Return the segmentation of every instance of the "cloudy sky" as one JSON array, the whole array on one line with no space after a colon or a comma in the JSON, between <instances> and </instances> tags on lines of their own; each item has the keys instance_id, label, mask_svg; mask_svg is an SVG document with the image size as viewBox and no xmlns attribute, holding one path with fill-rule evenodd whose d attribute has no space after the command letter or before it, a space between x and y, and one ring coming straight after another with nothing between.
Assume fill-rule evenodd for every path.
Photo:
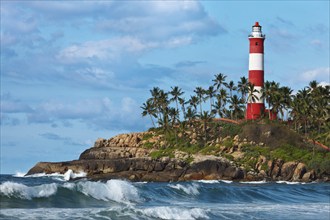
<instances>
[{"instance_id":1,"label":"cloudy sky","mask_svg":"<svg viewBox=\"0 0 330 220\"><path fill-rule=\"evenodd\" d=\"M149 96L149 90L155 86L168 90L173 86L180 86L188 95L197 86L205 87L210 85L214 75L220 72L226 74L230 80L237 82L240 76L248 76L248 35L255 21L259 21L266 35L265 48L265 80L273 80L297 90L303 88L312 79L324 84L329 83L329 1L148 1L1 1L1 162L0 173L25 172L38 161L60 161L76 159L83 150L91 146L98 137L108 138L116 134L126 132L142 131L151 126L149 118L142 118L140 106Z\"/></svg>"}]
</instances>

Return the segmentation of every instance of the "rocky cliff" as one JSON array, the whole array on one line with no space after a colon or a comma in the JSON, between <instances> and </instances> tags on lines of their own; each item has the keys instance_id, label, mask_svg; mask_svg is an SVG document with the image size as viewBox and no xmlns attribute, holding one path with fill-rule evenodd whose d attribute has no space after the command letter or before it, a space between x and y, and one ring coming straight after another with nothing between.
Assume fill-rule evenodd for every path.
<instances>
[{"instance_id":1,"label":"rocky cliff","mask_svg":"<svg viewBox=\"0 0 330 220\"><path fill-rule=\"evenodd\" d=\"M164 148L164 139L162 135L157 135L153 132L140 132L142 133L121 134L109 139L97 139L94 146L84 151L77 160L53 163L49 162L40 162L28 171L27 175L38 173L64 173L70 169L75 172L83 172L87 173L87 178L94 180L101 180L117 178L135 181L172 181L225 179L230 180L265 180L306 181L311 181L316 179L317 175L314 170L308 170L305 164L295 161L288 161L286 162L281 159L267 160L265 156L261 155L260 156L246 159L246 154L243 150L247 143L246 139L240 140L239 136L232 137L233 143L230 147L222 145L226 142L226 138L218 139L218 143L214 143L213 154L207 154L199 152L193 153L184 152L176 149L171 152L171 156L162 156L154 157L154 153ZM239 163L236 161L244 161L248 163Z\"/></svg>"}]
</instances>

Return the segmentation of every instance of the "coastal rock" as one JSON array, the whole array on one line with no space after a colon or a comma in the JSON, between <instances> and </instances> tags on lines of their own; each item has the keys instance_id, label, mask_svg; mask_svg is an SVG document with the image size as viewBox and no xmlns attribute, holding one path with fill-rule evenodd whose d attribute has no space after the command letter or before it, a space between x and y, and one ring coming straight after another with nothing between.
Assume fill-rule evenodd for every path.
<instances>
[{"instance_id":1,"label":"coastal rock","mask_svg":"<svg viewBox=\"0 0 330 220\"><path fill-rule=\"evenodd\" d=\"M301 180L304 182L308 182L312 181L316 179L316 174L314 170L312 170L310 171L305 173L302 178Z\"/></svg>"},{"instance_id":2,"label":"coastal rock","mask_svg":"<svg viewBox=\"0 0 330 220\"><path fill-rule=\"evenodd\" d=\"M276 159L267 161L266 157L262 155L248 159L256 162L255 166L250 170L246 170L244 164L236 163L245 158L245 152L240 150L243 146L251 142L246 139L241 142L242 138L236 135L234 138L234 145L230 147L223 146L217 142L232 140L230 136L224 138L218 137L216 141L210 141L209 145L218 148L217 156L213 155L193 154L177 150L171 151L172 159L168 156L156 159L151 157L152 152L167 149L161 146L165 145L164 140L162 135L155 136L155 132L147 132L124 134L118 135L109 139L105 139L101 138L97 139L92 147L82 152L78 160L52 163L46 162L39 162L28 171L27 175L39 173L59 173L64 174L66 171L71 170L76 173L85 172L90 180L127 179L134 181L167 181L208 180L219 179L252 181L265 180L271 180L302 181L306 182L315 180L317 178L322 178L322 176L317 176L314 170L308 171L305 164L293 161L284 163L282 159ZM223 155L234 160L234 162L218 155ZM191 135L196 134L196 131L191 131Z\"/></svg>"},{"instance_id":3,"label":"coastal rock","mask_svg":"<svg viewBox=\"0 0 330 220\"><path fill-rule=\"evenodd\" d=\"M295 170L297 166L297 162L287 162L283 164L281 170L281 178L286 181L292 180L291 179L293 176Z\"/></svg>"},{"instance_id":4,"label":"coastal rock","mask_svg":"<svg viewBox=\"0 0 330 220\"><path fill-rule=\"evenodd\" d=\"M104 147L104 145L106 141L106 140L107 139L99 138L95 141L94 146L94 148L97 148Z\"/></svg>"},{"instance_id":5,"label":"coastal rock","mask_svg":"<svg viewBox=\"0 0 330 220\"><path fill-rule=\"evenodd\" d=\"M299 163L295 169L293 174L292 179L293 181L297 181L301 179L302 179L303 175L305 174L307 169L306 170L306 165L302 163Z\"/></svg>"},{"instance_id":6,"label":"coastal rock","mask_svg":"<svg viewBox=\"0 0 330 220\"><path fill-rule=\"evenodd\" d=\"M225 159L218 157L198 156L195 162L189 164L182 160L171 158L153 159L148 157L142 158L110 159L112 160L98 159L82 159L73 161L54 163L48 163L42 162L35 165L27 174L28 175L39 173L64 173L70 169L74 172L83 172L87 173L87 178L94 180L115 178L124 179L128 179L136 181L170 181L189 180L212 179L218 179L222 178L227 179L244 179L244 174L243 170L232 165Z\"/></svg>"}]
</instances>

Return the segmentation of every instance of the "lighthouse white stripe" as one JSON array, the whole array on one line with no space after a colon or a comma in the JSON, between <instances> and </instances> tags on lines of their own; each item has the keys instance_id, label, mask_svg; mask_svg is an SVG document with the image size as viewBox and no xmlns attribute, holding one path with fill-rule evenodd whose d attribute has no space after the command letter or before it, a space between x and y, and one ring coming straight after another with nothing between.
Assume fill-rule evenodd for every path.
<instances>
[{"instance_id":1,"label":"lighthouse white stripe","mask_svg":"<svg viewBox=\"0 0 330 220\"><path fill-rule=\"evenodd\" d=\"M262 93L261 90L262 92L262 87L260 86L254 86L255 90L259 91L254 93L254 95L258 98L253 102L249 97L248 103L264 103L264 100L260 97L262 97Z\"/></svg>"},{"instance_id":2,"label":"lighthouse white stripe","mask_svg":"<svg viewBox=\"0 0 330 220\"><path fill-rule=\"evenodd\" d=\"M264 70L264 55L261 53L250 53L249 56L249 70Z\"/></svg>"}]
</instances>

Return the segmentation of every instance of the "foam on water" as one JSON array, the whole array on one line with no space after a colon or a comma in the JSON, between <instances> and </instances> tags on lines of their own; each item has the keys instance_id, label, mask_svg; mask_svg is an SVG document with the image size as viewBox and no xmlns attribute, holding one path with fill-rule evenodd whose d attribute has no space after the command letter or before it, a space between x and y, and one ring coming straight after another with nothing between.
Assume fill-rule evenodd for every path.
<instances>
[{"instance_id":1,"label":"foam on water","mask_svg":"<svg viewBox=\"0 0 330 220\"><path fill-rule=\"evenodd\" d=\"M56 194L59 189L69 189L72 193L76 192L80 192L89 197L99 200L108 201L112 201L129 204L129 203L134 202L140 201L138 190L133 184L126 181L120 180L110 180L106 182L100 182L80 181L75 183L71 182L57 183L43 184L35 186L28 186L21 183L17 183L9 181L3 182L0 186L0 195L3 196L30 200L34 198L49 197Z\"/></svg>"},{"instance_id":2,"label":"foam on water","mask_svg":"<svg viewBox=\"0 0 330 220\"><path fill-rule=\"evenodd\" d=\"M199 180L196 182L205 183L211 184L215 183L219 183L219 181L217 180Z\"/></svg>"},{"instance_id":3,"label":"foam on water","mask_svg":"<svg viewBox=\"0 0 330 220\"><path fill-rule=\"evenodd\" d=\"M56 179L56 180L63 181L70 181L68 180L79 178L86 177L87 174L85 172L81 171L77 173L74 173L70 168L66 173L62 174L58 173L53 173L49 174L43 173L39 173L26 176L24 175L26 174L18 172L13 176L16 177L32 178L47 177L52 177Z\"/></svg>"},{"instance_id":4,"label":"foam on water","mask_svg":"<svg viewBox=\"0 0 330 220\"><path fill-rule=\"evenodd\" d=\"M247 184L264 184L268 182L265 180L261 180L263 181L240 181L240 183Z\"/></svg>"},{"instance_id":5,"label":"foam on water","mask_svg":"<svg viewBox=\"0 0 330 220\"><path fill-rule=\"evenodd\" d=\"M168 186L174 189L180 190L184 192L189 195L198 195L199 193L199 185L195 183L193 183L188 185L178 184L171 184Z\"/></svg>"},{"instance_id":6,"label":"foam on water","mask_svg":"<svg viewBox=\"0 0 330 220\"><path fill-rule=\"evenodd\" d=\"M300 184L307 184L303 182L296 182L282 181L276 181L276 183L281 184L287 184L291 185Z\"/></svg>"},{"instance_id":7,"label":"foam on water","mask_svg":"<svg viewBox=\"0 0 330 220\"><path fill-rule=\"evenodd\" d=\"M234 182L230 180L229 180L220 180L221 182L229 184Z\"/></svg>"},{"instance_id":8,"label":"foam on water","mask_svg":"<svg viewBox=\"0 0 330 220\"><path fill-rule=\"evenodd\" d=\"M69 181L71 179L79 178L84 177L86 177L87 174L85 172L81 171L78 173L74 173L70 168L63 176L64 180Z\"/></svg>"},{"instance_id":9,"label":"foam on water","mask_svg":"<svg viewBox=\"0 0 330 220\"><path fill-rule=\"evenodd\" d=\"M20 172L18 171L12 176L17 177L23 177L27 174L26 173Z\"/></svg>"},{"instance_id":10,"label":"foam on water","mask_svg":"<svg viewBox=\"0 0 330 220\"><path fill-rule=\"evenodd\" d=\"M53 195L56 194L57 190L57 184L53 183L49 184L45 184L37 186L27 186L23 184L8 181L3 183L0 186L0 194L2 194L8 197L13 197L31 200L31 199L35 198L48 197Z\"/></svg>"},{"instance_id":11,"label":"foam on water","mask_svg":"<svg viewBox=\"0 0 330 220\"><path fill-rule=\"evenodd\" d=\"M172 207L164 206L160 206L162 207L145 208L147 209L138 210L141 212L145 215L152 218L167 219L209 219L208 214L207 216L207 211L204 210L199 208L193 208L189 209Z\"/></svg>"},{"instance_id":12,"label":"foam on water","mask_svg":"<svg viewBox=\"0 0 330 220\"><path fill-rule=\"evenodd\" d=\"M0 218L5 219L60 219L64 220L79 219L149 219L182 219L186 220L197 219L245 219L293 219L308 220L312 219L325 220L329 220L329 204L325 203L319 204L224 204L212 206L206 209L193 207L192 208L186 207L160 206L146 208L142 207L115 206L108 208L80 208L76 209L62 208L49 208L27 209L1 209Z\"/></svg>"},{"instance_id":13,"label":"foam on water","mask_svg":"<svg viewBox=\"0 0 330 220\"><path fill-rule=\"evenodd\" d=\"M78 182L77 185L78 191L79 191L88 196L90 196L96 199L106 201L112 200L113 201L124 203L129 203L132 201L138 201L139 199L138 191L136 187L135 187L130 183L126 181L120 180L110 180L105 183L101 182L92 182L88 181Z\"/></svg>"}]
</instances>

